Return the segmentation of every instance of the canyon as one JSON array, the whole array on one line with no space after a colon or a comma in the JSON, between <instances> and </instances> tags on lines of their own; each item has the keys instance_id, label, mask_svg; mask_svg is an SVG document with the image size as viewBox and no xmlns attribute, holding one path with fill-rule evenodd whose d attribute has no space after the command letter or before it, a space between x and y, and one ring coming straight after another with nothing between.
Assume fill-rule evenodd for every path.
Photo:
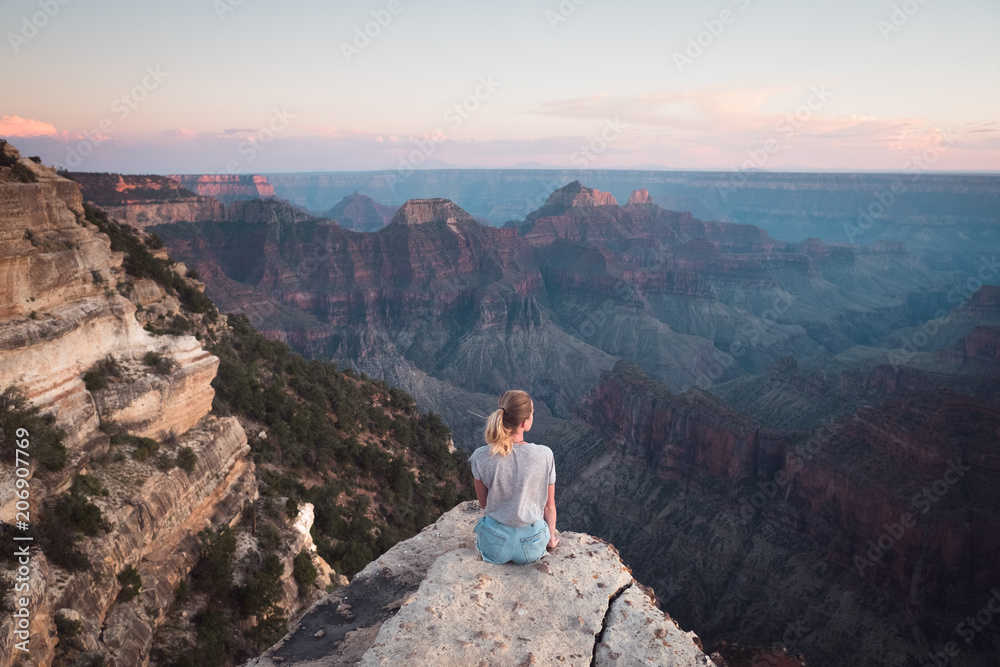
<instances>
[{"instance_id":1,"label":"canyon","mask_svg":"<svg viewBox=\"0 0 1000 667\"><path fill-rule=\"evenodd\" d=\"M573 181L551 190L521 218L493 228L446 198L405 200L392 216L357 194L341 210L369 222L364 233L270 199L241 219L156 225L171 253L195 269L220 307L244 313L258 328L313 358L331 359L402 387L449 423L459 447L472 449L497 393L513 385L528 389L535 399L537 439L556 451L561 527L613 542L640 581L649 582L670 613L730 661L766 647L763 659L778 661L798 652L816 664L917 664L958 645L953 665L986 665L999 644L996 630L986 627L966 643L962 619L980 609L998 581L996 463L999 314L988 257L952 241L905 243L877 228L853 245L825 231L787 241L776 231L661 208L656 190L639 178L641 187L622 197ZM842 206L893 180L865 175L759 175L746 188L823 191L830 218L843 222ZM993 196L985 177L926 177L921 187L944 189L962 200L955 211L970 211ZM970 214L950 228L963 233L984 222ZM988 229L977 252L992 248Z\"/></svg>"},{"instance_id":2,"label":"canyon","mask_svg":"<svg viewBox=\"0 0 1000 667\"><path fill-rule=\"evenodd\" d=\"M12 576L3 577L5 613L0 621L0 664L64 664L171 665L207 647L198 620L213 612L227 633L228 659L254 656L251 642L233 636L265 638L263 622L282 633L316 600L349 581L319 554L338 554L329 526L343 521L337 507L354 499L350 511L356 518L372 472L354 472L346 461L328 472L352 477L356 487L316 505L302 500L306 489L291 472L321 483L314 475L260 457L272 429L288 428L280 418L266 421L229 406L236 383L218 384L220 374L246 373L231 348L264 339L222 316L201 292L205 287L183 264L172 262L159 240L84 203L79 184L21 155L10 143L0 142L0 450L0 512L4 562L24 570L16 596ZM353 427L352 438L364 438L374 466L389 458L385 449L402 446L385 435L373 444L366 419L389 422L405 411L413 414L421 449L434 447L436 461L449 461L443 425L431 436L408 395L319 366L311 369L340 386L341 426L364 414L363 428ZM409 529L374 506L357 529L368 543L381 545L375 556L409 534ZM227 585L225 578L206 578L206 549L231 538L230 582L220 598L205 587ZM421 494L418 519L435 508L425 489L444 473L423 474L418 482L407 468L394 476L400 498L408 488ZM233 202L252 214L271 221L267 202ZM470 483L452 481L448 506L453 506ZM187 197L162 179L142 179L167 189L166 199ZM290 479L295 483L280 497L273 486ZM306 362L275 347L267 354L285 354L291 364ZM427 467L423 453L409 455L418 469ZM291 448L303 425L280 445ZM301 410L318 410L318 404L300 400ZM396 401L392 417L379 401ZM118 178L100 174L102 183L122 184ZM330 424L327 440L344 435Z\"/></svg>"},{"instance_id":3,"label":"canyon","mask_svg":"<svg viewBox=\"0 0 1000 667\"><path fill-rule=\"evenodd\" d=\"M412 200L398 210L389 225L370 233L356 233L324 218L294 220L289 206L283 224L231 219L221 223L178 223L154 227L174 255L198 271L207 284L207 292L224 310L244 311L256 327L309 356L336 360L413 392L421 406L443 414L461 442L477 442L477 415L489 409L490 398L511 383L525 386L544 406L539 419L566 419L573 405L619 357L635 361L675 391L759 372L782 356L840 352L856 342L875 341L895 328L913 322L944 301L949 275L924 269L902 246L884 243L863 247L830 246L817 239L798 245L777 241L758 227L706 221L659 207L641 190L623 207L610 195L571 182L523 221L498 228L484 225L447 199Z\"/></svg>"}]
</instances>

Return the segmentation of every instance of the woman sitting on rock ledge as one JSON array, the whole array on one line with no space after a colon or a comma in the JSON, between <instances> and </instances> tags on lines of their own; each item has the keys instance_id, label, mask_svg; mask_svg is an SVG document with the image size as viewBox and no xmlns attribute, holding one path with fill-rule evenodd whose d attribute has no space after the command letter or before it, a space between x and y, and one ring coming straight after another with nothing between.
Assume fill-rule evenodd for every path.
<instances>
[{"instance_id":1,"label":"woman sitting on rock ledge","mask_svg":"<svg viewBox=\"0 0 1000 667\"><path fill-rule=\"evenodd\" d=\"M470 458L480 508L486 513L475 526L477 548L485 561L497 564L512 562L523 564L537 561L560 542L556 536L556 508L554 498L555 469L552 451L548 447L524 442L524 433L531 429L533 418L533 404L526 391L513 390L503 393L498 402L498 409L489 416L484 435L487 445L477 449Z\"/></svg>"}]
</instances>

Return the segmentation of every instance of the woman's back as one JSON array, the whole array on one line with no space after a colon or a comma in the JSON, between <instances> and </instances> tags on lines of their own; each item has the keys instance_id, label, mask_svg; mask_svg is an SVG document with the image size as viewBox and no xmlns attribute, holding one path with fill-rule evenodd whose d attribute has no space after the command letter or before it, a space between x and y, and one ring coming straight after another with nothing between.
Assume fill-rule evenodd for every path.
<instances>
[{"instance_id":1,"label":"woman's back","mask_svg":"<svg viewBox=\"0 0 1000 667\"><path fill-rule=\"evenodd\" d=\"M543 518L543 512L548 496L548 486L555 483L555 469L553 455L549 447L528 443L515 444L507 456L491 455L489 446L479 447L470 458L473 476L482 481L489 490L485 511L488 516L508 526L523 526L531 524Z\"/></svg>"}]
</instances>

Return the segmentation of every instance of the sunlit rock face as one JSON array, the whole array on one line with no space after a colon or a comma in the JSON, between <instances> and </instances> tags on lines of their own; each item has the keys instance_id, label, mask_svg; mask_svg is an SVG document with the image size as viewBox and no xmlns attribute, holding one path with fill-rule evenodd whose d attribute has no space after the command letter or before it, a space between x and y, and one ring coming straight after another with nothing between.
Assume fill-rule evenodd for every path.
<instances>
[{"instance_id":1,"label":"sunlit rock face","mask_svg":"<svg viewBox=\"0 0 1000 667\"><path fill-rule=\"evenodd\" d=\"M55 425L64 430L68 459L62 471L46 471L30 466L32 517L55 495L66 491L76 475L96 475L109 493L92 497L107 527L96 537L79 536L75 545L90 562L90 569L69 572L53 564L38 549L32 549L30 655L37 664L51 664L56 646L54 619L58 614L80 621L79 643L85 650L103 653L114 665L145 665L154 631L173 603L176 583L187 576L199 553L198 530L234 522L258 491L246 436L237 419L212 417L213 381L219 362L193 336L151 335L136 318L139 305L143 319L177 315L179 301L150 279L132 282L122 269L122 254L110 251L110 239L85 220L79 185L29 160L20 159L14 147L4 143L3 152L32 174L34 183L10 178L11 168L0 168L0 390L16 385L30 402L55 418ZM161 450L189 446L197 459L190 471L161 467L125 455L111 464L110 431L159 439ZM13 524L17 510L12 460L0 462L0 520ZM11 615L0 618L0 665L14 664L20 655ZM135 567L144 582L141 594L130 603L115 602L121 587L116 576L129 566ZM102 387L88 387L83 378L87 371L112 360L117 371Z\"/></svg>"}]
</instances>

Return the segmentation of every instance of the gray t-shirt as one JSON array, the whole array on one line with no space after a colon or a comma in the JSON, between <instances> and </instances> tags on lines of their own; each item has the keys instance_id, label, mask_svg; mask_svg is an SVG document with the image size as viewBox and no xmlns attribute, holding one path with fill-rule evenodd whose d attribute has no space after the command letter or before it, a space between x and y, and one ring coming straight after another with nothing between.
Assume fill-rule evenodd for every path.
<instances>
[{"instance_id":1,"label":"gray t-shirt","mask_svg":"<svg viewBox=\"0 0 1000 667\"><path fill-rule=\"evenodd\" d=\"M470 458L470 462L474 478L483 482L489 491L485 513L500 523L514 527L529 525L543 518L543 510L548 498L548 486L555 483L556 476L552 451L547 446L525 443L514 445L508 456L490 455L489 446L483 446L474 451Z\"/></svg>"}]
</instances>

